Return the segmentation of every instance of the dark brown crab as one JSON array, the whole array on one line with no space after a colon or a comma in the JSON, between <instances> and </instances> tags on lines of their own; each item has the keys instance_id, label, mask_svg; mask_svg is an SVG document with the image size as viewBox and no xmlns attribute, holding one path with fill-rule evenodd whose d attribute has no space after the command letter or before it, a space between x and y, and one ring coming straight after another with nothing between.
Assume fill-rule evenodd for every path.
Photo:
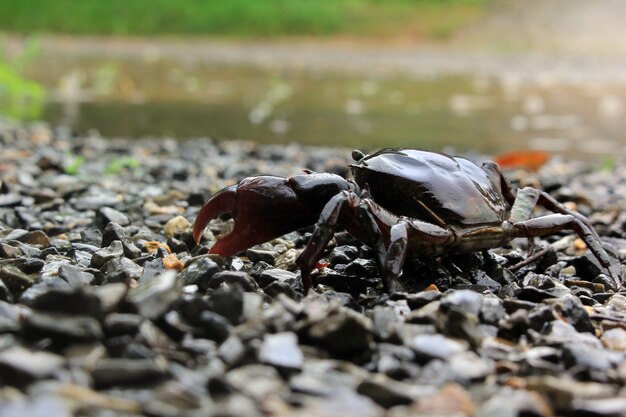
<instances>
[{"instance_id":1,"label":"dark brown crab","mask_svg":"<svg viewBox=\"0 0 626 417\"><path fill-rule=\"evenodd\" d=\"M195 240L199 243L203 231L211 220L223 213L231 213L235 226L229 234L220 237L209 252L228 256L300 228L316 224L312 237L297 261L301 271L304 288L308 291L312 285L310 274L339 225L372 248L386 289L393 292L407 255L420 256L436 256L446 253L465 253L497 247L517 237L531 237L548 235L570 228L583 240L619 288L621 284L619 263L606 252L596 232L584 216L566 208L545 192L527 187L514 194L495 163L487 162L480 167L466 159L428 151L409 149L384 149L369 156L357 151L352 152L355 163L351 165L354 182L332 174L310 172L288 178L269 176L249 177L216 193L202 207L195 221L193 232ZM537 204L554 213L531 219L531 213Z\"/></svg>"}]
</instances>

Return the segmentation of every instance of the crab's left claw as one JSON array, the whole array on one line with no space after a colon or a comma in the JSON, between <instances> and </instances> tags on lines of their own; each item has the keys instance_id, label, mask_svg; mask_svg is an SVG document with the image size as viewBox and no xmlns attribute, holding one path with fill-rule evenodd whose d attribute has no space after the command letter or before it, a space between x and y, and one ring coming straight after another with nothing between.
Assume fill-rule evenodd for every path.
<instances>
[{"instance_id":1,"label":"crab's left claw","mask_svg":"<svg viewBox=\"0 0 626 417\"><path fill-rule=\"evenodd\" d=\"M197 216L193 228L193 237L199 244L203 231L211 220L225 213L231 213L234 221L234 226L231 232L223 236L219 236L210 252L224 256L232 256L250 247L273 239L295 230L314 223L317 218L318 213L312 213L306 203L300 200L298 194L289 179L269 176L247 177L238 184L224 188L212 196L203 206Z\"/></svg>"}]
</instances>

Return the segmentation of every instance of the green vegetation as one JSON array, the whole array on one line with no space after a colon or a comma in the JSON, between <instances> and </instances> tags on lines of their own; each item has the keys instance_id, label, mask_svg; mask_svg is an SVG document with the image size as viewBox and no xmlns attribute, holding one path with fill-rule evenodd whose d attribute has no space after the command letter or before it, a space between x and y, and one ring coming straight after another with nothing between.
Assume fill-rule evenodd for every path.
<instances>
[{"instance_id":1,"label":"green vegetation","mask_svg":"<svg viewBox=\"0 0 626 417\"><path fill-rule=\"evenodd\" d=\"M126 169L131 170L138 168L140 164L139 160L131 156L123 156L119 158L110 161L105 169L105 174L112 175L117 174Z\"/></svg>"},{"instance_id":2,"label":"green vegetation","mask_svg":"<svg viewBox=\"0 0 626 417\"><path fill-rule=\"evenodd\" d=\"M21 120L26 119L35 119L39 117L43 108L45 96L45 91L44 87L37 83L24 77L23 75L26 65L37 55L39 48L39 44L35 39L31 39L27 43L21 54L11 59L0 49L0 115L4 115L12 118Z\"/></svg>"},{"instance_id":3,"label":"green vegetation","mask_svg":"<svg viewBox=\"0 0 626 417\"><path fill-rule=\"evenodd\" d=\"M88 0L84 1L66 0L3 0L0 4L0 30L24 33L42 32L50 33L117 35L211 35L245 37L256 37L324 35L374 35L405 34L430 38L442 38L451 35L458 27L479 14L488 0L255 0Z\"/></svg>"},{"instance_id":4,"label":"green vegetation","mask_svg":"<svg viewBox=\"0 0 626 417\"><path fill-rule=\"evenodd\" d=\"M84 165L86 161L85 157L81 156L75 156L70 159L70 161L64 166L64 170L66 174L71 175L78 175L80 168Z\"/></svg>"}]
</instances>

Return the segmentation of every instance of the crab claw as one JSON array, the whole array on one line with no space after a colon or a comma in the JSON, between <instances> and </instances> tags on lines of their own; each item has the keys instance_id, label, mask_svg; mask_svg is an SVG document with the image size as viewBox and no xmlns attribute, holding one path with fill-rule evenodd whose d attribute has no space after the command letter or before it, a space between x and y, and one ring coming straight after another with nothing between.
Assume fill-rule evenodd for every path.
<instances>
[{"instance_id":1,"label":"crab claw","mask_svg":"<svg viewBox=\"0 0 626 417\"><path fill-rule=\"evenodd\" d=\"M315 213L305 202L300 200L292 180L280 177L264 176L244 178L240 183L225 188L216 193L203 205L194 222L193 231L194 240L199 243L203 231L211 220L225 213L231 213L234 221L234 226L231 232L223 236L219 236L210 252L224 256L232 256L250 247L273 239L295 230L315 223L320 212Z\"/></svg>"}]
</instances>

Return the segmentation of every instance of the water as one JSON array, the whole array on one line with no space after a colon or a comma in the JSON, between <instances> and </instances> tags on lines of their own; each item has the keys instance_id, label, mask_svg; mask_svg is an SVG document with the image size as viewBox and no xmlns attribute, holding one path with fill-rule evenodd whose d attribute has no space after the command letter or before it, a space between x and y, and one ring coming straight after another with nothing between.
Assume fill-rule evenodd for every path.
<instances>
[{"instance_id":1,"label":"water","mask_svg":"<svg viewBox=\"0 0 626 417\"><path fill-rule=\"evenodd\" d=\"M184 64L176 61L159 61L87 59L50 61L30 70L33 76L53 90L43 116L52 123L64 123L79 131L95 128L106 136L134 138L148 136L242 138L267 143L298 142L317 145L337 145L365 149L373 149L388 146L406 146L463 152L473 150L489 154L526 149L533 149L583 158L606 158L625 149L626 86L597 83L563 83L553 80L526 82L513 76L469 76L381 75L373 76L335 71L323 72L308 68L286 69L248 66Z\"/></svg>"}]
</instances>

